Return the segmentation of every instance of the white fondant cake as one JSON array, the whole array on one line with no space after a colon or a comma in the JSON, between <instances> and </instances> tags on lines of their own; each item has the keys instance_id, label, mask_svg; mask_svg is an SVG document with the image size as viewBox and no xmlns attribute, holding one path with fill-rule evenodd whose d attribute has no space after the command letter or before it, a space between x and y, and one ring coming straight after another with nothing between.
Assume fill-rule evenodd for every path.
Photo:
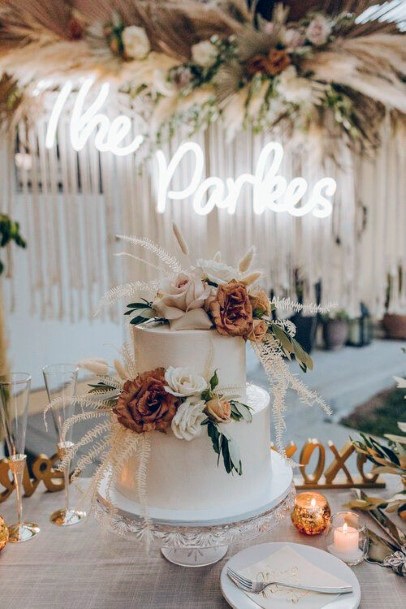
<instances>
[{"instance_id":1,"label":"white fondant cake","mask_svg":"<svg viewBox=\"0 0 406 609\"><path fill-rule=\"evenodd\" d=\"M171 331L167 326L161 325L154 326L134 326L134 333L135 356L138 370L142 372L160 367L187 367L197 374L208 375L216 370L219 378L219 386L222 390L235 388L235 392L243 398L245 397L246 375L245 341L240 337L226 337L221 335L215 330L189 330Z\"/></svg>"},{"instance_id":2,"label":"white fondant cake","mask_svg":"<svg viewBox=\"0 0 406 609\"><path fill-rule=\"evenodd\" d=\"M137 326L134 330L135 349L138 369L142 372L159 367L179 366L191 368L194 372L207 375L217 369L219 381L219 390L231 387L240 387L239 398L252 408L252 422L234 421L219 425L220 429L234 440L240 452L242 464L242 475L227 473L212 448L210 439L205 431L198 437L189 442L176 438L170 429L165 433L151 432L151 448L146 481L146 494L149 507L183 511L200 511L221 505L227 511L227 506L235 507L236 503L251 504L263 497L266 483L270 481L271 466L270 435L270 397L264 389L250 385L246 391L245 344L244 339L220 336L215 330L191 331L171 331L164 326L152 327ZM129 499L138 502L136 474L137 470L137 457L132 457L124 467L116 484L117 490Z\"/></svg>"}]
</instances>

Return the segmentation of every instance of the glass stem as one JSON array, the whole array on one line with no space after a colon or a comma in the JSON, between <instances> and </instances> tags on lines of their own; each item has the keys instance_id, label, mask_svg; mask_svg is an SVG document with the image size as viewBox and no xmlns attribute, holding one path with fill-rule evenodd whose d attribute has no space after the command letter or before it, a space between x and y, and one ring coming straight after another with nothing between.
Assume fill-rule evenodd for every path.
<instances>
[{"instance_id":1,"label":"glass stem","mask_svg":"<svg viewBox=\"0 0 406 609\"><path fill-rule=\"evenodd\" d=\"M22 504L23 482L23 478L24 468L18 468L14 473L14 477L16 493L17 515L17 524L19 528L23 522L22 513L23 509Z\"/></svg>"},{"instance_id":2,"label":"glass stem","mask_svg":"<svg viewBox=\"0 0 406 609\"><path fill-rule=\"evenodd\" d=\"M66 464L66 466L64 470L64 481L65 503L65 507L67 513L69 510L69 486L70 472L70 468L71 460L69 459Z\"/></svg>"},{"instance_id":3,"label":"glass stem","mask_svg":"<svg viewBox=\"0 0 406 609\"><path fill-rule=\"evenodd\" d=\"M26 462L26 455L18 454L10 457L9 466L11 471L13 475L15 486L16 495L17 517L17 526L20 528L23 522L22 517L22 505L23 483L23 478Z\"/></svg>"}]
</instances>

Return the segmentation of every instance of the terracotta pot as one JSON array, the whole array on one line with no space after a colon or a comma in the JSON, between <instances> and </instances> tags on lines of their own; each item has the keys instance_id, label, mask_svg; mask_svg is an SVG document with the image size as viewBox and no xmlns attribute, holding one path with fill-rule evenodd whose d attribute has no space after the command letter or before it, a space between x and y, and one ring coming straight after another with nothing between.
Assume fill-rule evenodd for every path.
<instances>
[{"instance_id":1,"label":"terracotta pot","mask_svg":"<svg viewBox=\"0 0 406 609\"><path fill-rule=\"evenodd\" d=\"M387 338L396 339L406 339L406 315L394 314L390 314L388 313L384 315L382 322L383 327L386 333Z\"/></svg>"},{"instance_id":2,"label":"terracotta pot","mask_svg":"<svg viewBox=\"0 0 406 609\"><path fill-rule=\"evenodd\" d=\"M336 350L342 348L346 342L348 337L349 329L348 321L340 319L332 319L325 322L323 326L323 336L325 343L326 348L330 350Z\"/></svg>"}]
</instances>

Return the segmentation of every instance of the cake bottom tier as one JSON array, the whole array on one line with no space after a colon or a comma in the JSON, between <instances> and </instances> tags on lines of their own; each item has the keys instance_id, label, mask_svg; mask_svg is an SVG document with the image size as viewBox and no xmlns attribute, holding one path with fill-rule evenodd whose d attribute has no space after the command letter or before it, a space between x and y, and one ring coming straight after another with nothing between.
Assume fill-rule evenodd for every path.
<instances>
[{"instance_id":1,"label":"cake bottom tier","mask_svg":"<svg viewBox=\"0 0 406 609\"><path fill-rule=\"evenodd\" d=\"M266 391L254 385L247 385L247 403L252 409L253 418L251 423L233 421L220 427L237 443L240 452L243 472L241 476L225 472L221 457L219 463L210 440L205 431L200 437L189 442L177 439L171 432L164 434L156 432L151 432L151 450L147 468L146 485L146 493L148 508L159 508L168 511L186 511L199 513L220 510L226 512L237 505L243 510L259 503L268 495L271 483L270 416L270 397ZM137 484L138 461L135 455L125 464L115 485L120 494L135 503L139 503Z\"/></svg>"}]
</instances>

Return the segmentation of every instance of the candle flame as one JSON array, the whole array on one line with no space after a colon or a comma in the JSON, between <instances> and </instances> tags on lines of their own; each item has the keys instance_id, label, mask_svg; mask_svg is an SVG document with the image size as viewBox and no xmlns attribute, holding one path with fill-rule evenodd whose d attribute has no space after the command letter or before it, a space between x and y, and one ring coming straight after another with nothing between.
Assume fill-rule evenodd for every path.
<instances>
[{"instance_id":1,"label":"candle flame","mask_svg":"<svg viewBox=\"0 0 406 609\"><path fill-rule=\"evenodd\" d=\"M312 498L310 504L313 509L316 505L316 499L314 498Z\"/></svg>"},{"instance_id":2,"label":"candle flame","mask_svg":"<svg viewBox=\"0 0 406 609\"><path fill-rule=\"evenodd\" d=\"M346 522L344 522L343 527L343 532L344 534L348 533L348 526Z\"/></svg>"}]
</instances>

